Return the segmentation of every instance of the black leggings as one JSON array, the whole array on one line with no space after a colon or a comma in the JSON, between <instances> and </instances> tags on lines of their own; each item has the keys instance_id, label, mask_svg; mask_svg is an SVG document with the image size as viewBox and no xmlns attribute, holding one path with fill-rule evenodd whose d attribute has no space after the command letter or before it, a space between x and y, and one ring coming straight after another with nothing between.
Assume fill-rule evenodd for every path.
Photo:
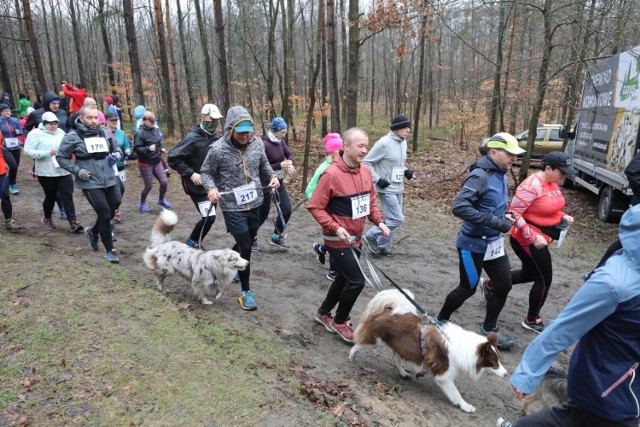
<instances>
[{"instance_id":1,"label":"black leggings","mask_svg":"<svg viewBox=\"0 0 640 427\"><path fill-rule=\"evenodd\" d=\"M292 209L290 197L286 189L284 182L280 181L280 186L277 191L280 202L280 208L282 212L282 217L278 213L278 218L276 221L273 233L274 234L282 235L292 214ZM264 192L264 201L260 208L259 226L261 226L266 220L268 218L272 202L271 192ZM277 209L275 203L274 204L274 209Z\"/></svg>"},{"instance_id":2,"label":"black leggings","mask_svg":"<svg viewBox=\"0 0 640 427\"><path fill-rule=\"evenodd\" d=\"M204 239L209 232L216 219L215 215L204 217L199 220L194 227L189 237L193 241L199 242L201 238ZM190 195L191 198L199 214L202 216L202 213L200 212L199 203L202 202L207 201L208 199L207 195ZM212 208L214 212L218 204L214 204Z\"/></svg>"},{"instance_id":3,"label":"black leggings","mask_svg":"<svg viewBox=\"0 0 640 427\"><path fill-rule=\"evenodd\" d=\"M449 320L451 315L470 297L475 294L482 269L484 269L492 283L493 292L487 297L487 308L483 326L485 331L493 330L496 326L499 315L505 303L512 286L511 282L510 265L507 255L488 261L484 261L485 253L476 253L458 248L460 280L458 287L448 294L438 316L440 320Z\"/></svg>"},{"instance_id":4,"label":"black leggings","mask_svg":"<svg viewBox=\"0 0 640 427\"><path fill-rule=\"evenodd\" d=\"M527 316L528 321L533 322L540 314L541 309L545 302L550 288L553 276L551 255L547 246L540 249L535 248L533 245L523 246L514 238L510 236L510 245L522 263L522 268L519 270L511 270L511 278L512 284L528 283L534 281L529 294L529 306Z\"/></svg>"},{"instance_id":5,"label":"black leggings","mask_svg":"<svg viewBox=\"0 0 640 427\"><path fill-rule=\"evenodd\" d=\"M331 285L325 298L318 311L321 314L329 314L337 304L338 305L334 319L336 323L342 324L349 320L351 310L364 287L365 281L364 277L350 248L335 249L333 248L327 248L331 258L334 260L336 269L336 277Z\"/></svg>"},{"instance_id":6,"label":"black leggings","mask_svg":"<svg viewBox=\"0 0 640 427\"><path fill-rule=\"evenodd\" d=\"M38 176L38 181L44 191L45 197L42 203L45 218L50 219L58 193L70 224L76 221L76 215L73 197L74 184L72 175L64 176Z\"/></svg>"},{"instance_id":7,"label":"black leggings","mask_svg":"<svg viewBox=\"0 0 640 427\"><path fill-rule=\"evenodd\" d=\"M84 189L83 193L94 210L97 214L97 219L91 231L92 235L99 235L107 252L109 252L113 249L112 234L110 223L115 211L117 199L116 192L116 186L112 186L107 188Z\"/></svg>"},{"instance_id":8,"label":"black leggings","mask_svg":"<svg viewBox=\"0 0 640 427\"><path fill-rule=\"evenodd\" d=\"M9 172L8 177L9 181L9 185L15 185L16 183L17 173L20 162L21 156L21 149L13 150L9 150L3 149L3 156L9 168Z\"/></svg>"}]
</instances>

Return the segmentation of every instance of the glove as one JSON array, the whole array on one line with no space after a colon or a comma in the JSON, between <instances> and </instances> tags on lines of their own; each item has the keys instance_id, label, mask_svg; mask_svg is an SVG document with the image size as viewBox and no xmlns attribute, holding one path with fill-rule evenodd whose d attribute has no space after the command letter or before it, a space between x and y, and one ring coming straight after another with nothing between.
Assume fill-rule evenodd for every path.
<instances>
[{"instance_id":1,"label":"glove","mask_svg":"<svg viewBox=\"0 0 640 427\"><path fill-rule=\"evenodd\" d=\"M48 158L52 157L52 152L54 150L50 150L48 151L42 151L42 155L41 153L42 158ZM53 153L54 155L55 153L55 152Z\"/></svg>"},{"instance_id":2,"label":"glove","mask_svg":"<svg viewBox=\"0 0 640 427\"><path fill-rule=\"evenodd\" d=\"M389 182L382 178L381 178L377 181L377 185L382 189L383 189L389 186L390 184Z\"/></svg>"},{"instance_id":3,"label":"glove","mask_svg":"<svg viewBox=\"0 0 640 427\"><path fill-rule=\"evenodd\" d=\"M411 179L415 179L416 177L415 173L409 169L405 169L404 173L404 177L409 180Z\"/></svg>"},{"instance_id":4,"label":"glove","mask_svg":"<svg viewBox=\"0 0 640 427\"><path fill-rule=\"evenodd\" d=\"M84 181L85 181L89 180L91 176L90 172L85 169L81 169L77 174L78 178Z\"/></svg>"},{"instance_id":5,"label":"glove","mask_svg":"<svg viewBox=\"0 0 640 427\"><path fill-rule=\"evenodd\" d=\"M117 151L111 154L111 156L117 161L118 161L122 158L122 154L119 152Z\"/></svg>"},{"instance_id":6,"label":"glove","mask_svg":"<svg viewBox=\"0 0 640 427\"><path fill-rule=\"evenodd\" d=\"M52 157L56 155L56 151L52 149L52 150L49 151L49 156Z\"/></svg>"},{"instance_id":7,"label":"glove","mask_svg":"<svg viewBox=\"0 0 640 427\"><path fill-rule=\"evenodd\" d=\"M509 232L513 224L507 218L491 215L490 222L489 220L488 226L494 229L498 230L503 233Z\"/></svg>"}]
</instances>

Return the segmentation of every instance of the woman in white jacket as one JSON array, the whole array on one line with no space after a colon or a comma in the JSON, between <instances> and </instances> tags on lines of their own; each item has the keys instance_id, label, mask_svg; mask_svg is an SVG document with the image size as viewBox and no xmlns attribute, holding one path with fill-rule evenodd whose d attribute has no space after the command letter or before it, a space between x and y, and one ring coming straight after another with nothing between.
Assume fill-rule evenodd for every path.
<instances>
[{"instance_id":1,"label":"woman in white jacket","mask_svg":"<svg viewBox=\"0 0 640 427\"><path fill-rule=\"evenodd\" d=\"M45 196L43 203L44 216L41 221L47 230L52 230L56 228L52 221L51 217L56 198L57 191L61 195L66 213L70 226L70 231L78 233L83 232L83 226L77 221L73 197L74 182L70 173L58 165L55 156L65 132L58 128L58 119L56 115L50 112L45 112L42 117L42 123L35 129L28 134L24 149L24 153L35 160L35 173L44 191Z\"/></svg>"}]
</instances>

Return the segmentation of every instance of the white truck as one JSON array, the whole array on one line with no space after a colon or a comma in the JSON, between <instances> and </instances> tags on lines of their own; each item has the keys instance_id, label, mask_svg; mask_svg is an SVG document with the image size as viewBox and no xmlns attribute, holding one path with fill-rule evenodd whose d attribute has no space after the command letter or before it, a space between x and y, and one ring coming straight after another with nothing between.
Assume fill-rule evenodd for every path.
<instances>
[{"instance_id":1,"label":"white truck","mask_svg":"<svg viewBox=\"0 0 640 427\"><path fill-rule=\"evenodd\" d=\"M597 63L589 68L585 76L581 105L575 129L575 139L569 142L565 152L572 158L574 166L578 173L571 181L589 190L599 196L598 213L601 220L609 222L617 220L628 207L631 193L624 170L638 149L640 117L640 45L630 50Z\"/></svg>"}]
</instances>

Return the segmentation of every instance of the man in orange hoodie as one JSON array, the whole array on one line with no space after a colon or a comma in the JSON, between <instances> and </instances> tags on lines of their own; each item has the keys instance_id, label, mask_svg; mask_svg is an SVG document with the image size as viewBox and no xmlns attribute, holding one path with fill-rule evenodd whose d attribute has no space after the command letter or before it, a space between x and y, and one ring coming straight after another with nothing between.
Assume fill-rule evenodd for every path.
<instances>
[{"instance_id":1,"label":"man in orange hoodie","mask_svg":"<svg viewBox=\"0 0 640 427\"><path fill-rule=\"evenodd\" d=\"M85 99L87 95L86 89L72 85L64 81L62 85L62 90L67 97L70 98L69 109L68 113L70 115L80 110L80 109L84 104Z\"/></svg>"},{"instance_id":2,"label":"man in orange hoodie","mask_svg":"<svg viewBox=\"0 0 640 427\"><path fill-rule=\"evenodd\" d=\"M22 228L12 219L12 205L8 189L9 185L8 174L9 169L5 161L1 149L0 152L0 206L5 218L5 228L9 231L16 232ZM0 133L0 144L1 146L3 137Z\"/></svg>"}]
</instances>

